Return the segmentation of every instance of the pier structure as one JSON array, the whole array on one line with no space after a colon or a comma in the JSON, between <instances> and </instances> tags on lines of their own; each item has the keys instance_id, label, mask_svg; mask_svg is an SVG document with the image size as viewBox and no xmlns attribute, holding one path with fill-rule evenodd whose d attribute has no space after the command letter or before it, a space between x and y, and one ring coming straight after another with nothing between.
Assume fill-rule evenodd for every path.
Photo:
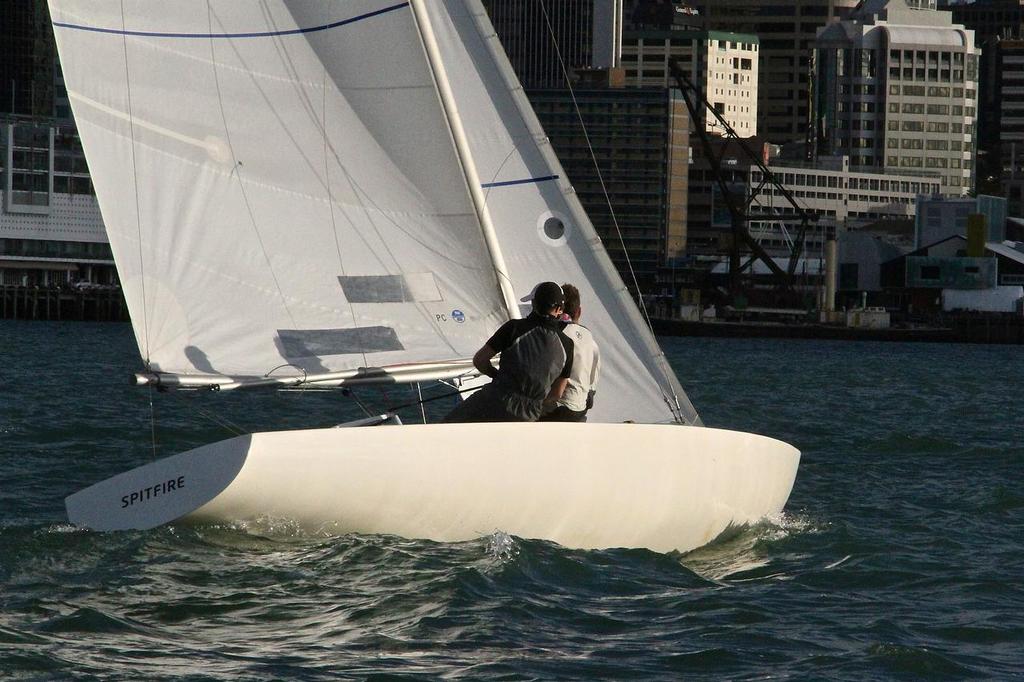
<instances>
[{"instance_id":1,"label":"pier structure","mask_svg":"<svg viewBox=\"0 0 1024 682\"><path fill-rule=\"evenodd\" d=\"M120 287L105 287L85 288L0 285L0 319L35 320L128 321L129 317Z\"/></svg>"}]
</instances>

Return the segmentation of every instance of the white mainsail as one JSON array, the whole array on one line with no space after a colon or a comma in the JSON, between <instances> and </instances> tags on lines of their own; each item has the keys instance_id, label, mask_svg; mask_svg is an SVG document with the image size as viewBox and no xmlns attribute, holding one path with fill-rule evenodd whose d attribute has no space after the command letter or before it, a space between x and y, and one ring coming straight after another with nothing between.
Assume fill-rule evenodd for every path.
<instances>
[{"instance_id":1,"label":"white mainsail","mask_svg":"<svg viewBox=\"0 0 1024 682\"><path fill-rule=\"evenodd\" d=\"M490 215L515 291L526 295L538 280L570 281L581 288L587 323L601 344L604 367L594 421L699 421L576 200L476 0L416 1L419 19L410 3L391 0L179 0L157 3L128 0L49 0L69 94L89 161L141 352L150 370L179 375L260 377L286 364L317 375L423 364L468 357L510 315L481 226L480 210ZM486 203L475 207L439 96L439 78L451 87ZM423 47L424 29L436 36L442 64L431 63ZM432 371L406 373L420 381Z\"/></svg>"},{"instance_id":2,"label":"white mainsail","mask_svg":"<svg viewBox=\"0 0 1024 682\"><path fill-rule=\"evenodd\" d=\"M142 354L151 369L178 374L262 375L285 363L316 373L467 357L507 315L407 3L355 0L347 2L255 2L178 0L162 3L97 0L62 0L50 4L66 80Z\"/></svg>"}]
</instances>

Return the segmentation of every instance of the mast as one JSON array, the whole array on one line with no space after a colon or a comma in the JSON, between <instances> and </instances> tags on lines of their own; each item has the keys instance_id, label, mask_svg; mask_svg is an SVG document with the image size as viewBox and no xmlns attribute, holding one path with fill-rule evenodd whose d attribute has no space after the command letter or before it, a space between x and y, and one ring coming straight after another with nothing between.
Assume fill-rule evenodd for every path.
<instances>
[{"instance_id":1,"label":"mast","mask_svg":"<svg viewBox=\"0 0 1024 682\"><path fill-rule=\"evenodd\" d=\"M427 60L436 84L444 113L454 140L456 152L460 161L492 264L496 274L500 291L511 319L520 318L519 306L498 241L497 234L486 207L486 202L477 170L469 151L469 144L462 124L436 39L422 0L410 0L413 16L423 42Z\"/></svg>"}]
</instances>

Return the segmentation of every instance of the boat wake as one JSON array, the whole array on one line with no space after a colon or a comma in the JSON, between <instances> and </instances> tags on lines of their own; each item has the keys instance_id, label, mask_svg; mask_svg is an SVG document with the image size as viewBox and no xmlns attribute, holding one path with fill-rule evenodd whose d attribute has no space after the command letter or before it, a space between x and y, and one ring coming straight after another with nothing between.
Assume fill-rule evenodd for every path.
<instances>
[{"instance_id":1,"label":"boat wake","mask_svg":"<svg viewBox=\"0 0 1024 682\"><path fill-rule=\"evenodd\" d=\"M779 555L778 549L791 539L821 532L826 528L820 522L804 514L784 512L767 517L756 524L731 527L721 534L714 541L696 550L679 556L680 563L704 578L723 584L769 579L785 580L791 577L784 572L776 572L773 568L774 559Z\"/></svg>"},{"instance_id":2,"label":"boat wake","mask_svg":"<svg viewBox=\"0 0 1024 682\"><path fill-rule=\"evenodd\" d=\"M486 551L489 556L501 563L506 563L515 559L519 555L520 550L514 537L500 530L496 530L486 538Z\"/></svg>"}]
</instances>

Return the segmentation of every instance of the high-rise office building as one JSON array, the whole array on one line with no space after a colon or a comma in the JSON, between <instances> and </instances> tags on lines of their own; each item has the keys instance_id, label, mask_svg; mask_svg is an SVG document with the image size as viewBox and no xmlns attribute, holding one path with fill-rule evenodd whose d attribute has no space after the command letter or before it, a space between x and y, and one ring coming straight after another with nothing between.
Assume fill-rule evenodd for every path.
<instances>
[{"instance_id":1,"label":"high-rise office building","mask_svg":"<svg viewBox=\"0 0 1024 682\"><path fill-rule=\"evenodd\" d=\"M903 0L868 0L852 17L821 30L816 42L815 65L814 130L817 140L814 153L830 156L848 155L853 169L883 169L887 172L918 173L937 177L944 195L967 194L974 186L978 54L972 31L953 23L949 12L910 9Z\"/></svg>"},{"instance_id":2,"label":"high-rise office building","mask_svg":"<svg viewBox=\"0 0 1024 682\"><path fill-rule=\"evenodd\" d=\"M1002 163L1005 149L1002 143L1002 62L1004 50L1014 52L1018 48L1000 41L1024 39L1024 0L977 0L971 3L957 2L940 2L940 8L952 12L954 22L975 31L975 44L983 51L979 67L978 174L978 191L996 191L995 186L1003 171ZM1019 174L1014 170L1013 178Z\"/></svg>"},{"instance_id":3,"label":"high-rise office building","mask_svg":"<svg viewBox=\"0 0 1024 682\"><path fill-rule=\"evenodd\" d=\"M1024 39L997 39L990 43L996 56L995 63L999 76L996 97L998 104L998 117L1000 133L998 147L990 153L999 153L1002 191L1008 200L1009 213L1013 216L1024 216Z\"/></svg>"},{"instance_id":4,"label":"high-rise office building","mask_svg":"<svg viewBox=\"0 0 1024 682\"><path fill-rule=\"evenodd\" d=\"M689 24L693 15L680 12L678 6L653 0L640 1L625 24L622 49L622 66L627 87L677 87L669 66L670 60L675 59L695 86L741 138L757 135L758 56L759 45L758 36L696 29ZM713 133L722 133L721 127L715 116L703 110L701 120L693 123Z\"/></svg>"},{"instance_id":5,"label":"high-rise office building","mask_svg":"<svg viewBox=\"0 0 1024 682\"><path fill-rule=\"evenodd\" d=\"M54 112L54 79L56 55L46 0L6 0L0 3L0 113L24 116L52 116Z\"/></svg>"},{"instance_id":6,"label":"high-rise office building","mask_svg":"<svg viewBox=\"0 0 1024 682\"><path fill-rule=\"evenodd\" d=\"M989 40L996 37L1020 37L1020 27L1024 22L1024 0L976 0L972 2L951 2L947 0L940 3L938 9L952 12L953 21L975 31L976 44L981 47Z\"/></svg>"},{"instance_id":7,"label":"high-rise office building","mask_svg":"<svg viewBox=\"0 0 1024 682\"><path fill-rule=\"evenodd\" d=\"M483 0L495 30L522 84L527 88L566 87L566 71L594 68L610 68L618 65L622 26L622 0Z\"/></svg>"},{"instance_id":8,"label":"high-rise office building","mask_svg":"<svg viewBox=\"0 0 1024 682\"><path fill-rule=\"evenodd\" d=\"M790 2L767 4L761 0L691 0L690 4L699 12L707 29L758 35L759 41L758 122L757 133L773 143L779 144L806 139L810 97L809 78L812 47L818 29L848 15L858 4L860 0L794 0Z\"/></svg>"},{"instance_id":9,"label":"high-rise office building","mask_svg":"<svg viewBox=\"0 0 1024 682\"><path fill-rule=\"evenodd\" d=\"M661 88L605 88L566 90L547 89L526 91L573 187L625 282L630 283L634 271L643 290L651 292L657 271L669 259L683 255L686 245L689 151L689 115L679 93Z\"/></svg>"}]
</instances>

